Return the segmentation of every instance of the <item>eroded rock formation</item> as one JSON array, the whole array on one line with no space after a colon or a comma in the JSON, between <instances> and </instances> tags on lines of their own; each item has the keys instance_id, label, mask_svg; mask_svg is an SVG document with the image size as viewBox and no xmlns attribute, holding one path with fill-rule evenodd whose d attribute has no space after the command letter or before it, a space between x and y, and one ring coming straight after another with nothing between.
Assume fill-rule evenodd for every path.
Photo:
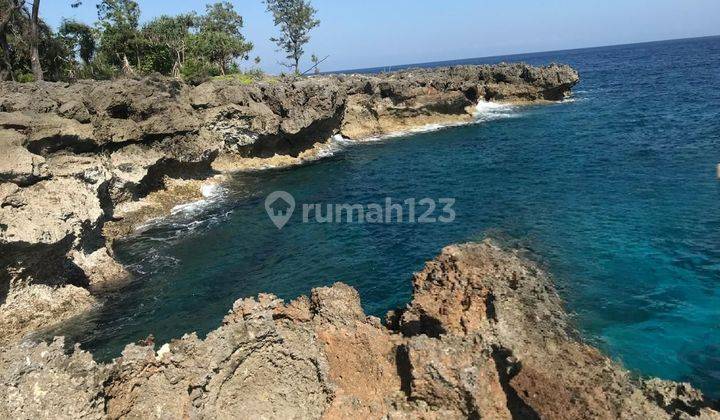
<instances>
[{"instance_id":1,"label":"eroded rock formation","mask_svg":"<svg viewBox=\"0 0 720 420\"><path fill-rule=\"evenodd\" d=\"M712 404L688 384L633 378L626 370L577 339L548 276L532 263L487 241L447 247L415 277L413 301L403 310L390 314L387 326L363 313L356 290L342 284L312 290L311 298L301 297L287 304L270 294L237 301L220 326L203 340L192 334L155 349L153 345L128 345L120 358L107 365L95 364L90 354L77 349L66 355L62 338L48 344L19 344L0 356L0 418L372 418L607 419L720 418Z\"/></svg>"},{"instance_id":2,"label":"eroded rock formation","mask_svg":"<svg viewBox=\"0 0 720 420\"><path fill-rule=\"evenodd\" d=\"M44 293L24 293L31 286L102 288L107 281L123 275L123 269L113 260L112 239L127 233L139 222L168 213L174 204L201 198L199 183L222 172L280 164L293 164L312 158L334 134L356 139L430 123L472 121L472 107L480 100L525 102L562 99L579 79L571 67L555 65L539 68L522 65L497 65L407 71L382 75L325 76L293 80L278 80L248 85L231 81L212 81L193 88L167 78L126 79L113 81L81 81L73 84L0 82L0 313L7 299L20 308L32 308L33 302L19 303ZM22 336L37 320L24 327L21 323L0 324L0 337ZM58 322L68 317L42 306L35 314L54 313L46 322ZM71 306L76 293L56 293L69 300L59 307ZM32 319L33 311L17 319Z\"/></svg>"}]
</instances>

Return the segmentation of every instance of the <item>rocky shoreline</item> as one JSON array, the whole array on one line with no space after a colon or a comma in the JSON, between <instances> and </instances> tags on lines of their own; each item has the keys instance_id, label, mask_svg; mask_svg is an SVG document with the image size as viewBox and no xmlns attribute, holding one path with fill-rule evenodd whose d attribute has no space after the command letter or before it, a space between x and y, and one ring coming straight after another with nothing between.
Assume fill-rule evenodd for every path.
<instances>
[{"instance_id":1,"label":"rocky shoreline","mask_svg":"<svg viewBox=\"0 0 720 420\"><path fill-rule=\"evenodd\" d=\"M156 347L152 340L127 346L121 357L106 365L95 362L90 354L57 337L51 344L23 339L30 333L81 314L99 304L95 296L129 275L113 258L113 240L129 233L139 222L168 213L175 205L203 197L202 186L221 182L225 173L296 164L318 158L336 135L355 140L436 124L472 123L474 106L483 101L522 104L561 100L580 79L570 66L531 67L519 64L415 70L379 75L339 75L251 84L222 80L191 87L166 78L74 83L0 84L0 418L351 418L622 418L720 418L717 406L688 384L638 378L578 338L549 277L534 264L490 241L448 247L413 278L413 299L406 307L390 313L385 321L364 315L357 291L339 283L286 303L271 294L237 300L220 327L202 340L194 333Z\"/></svg>"},{"instance_id":2,"label":"rocky shoreline","mask_svg":"<svg viewBox=\"0 0 720 420\"><path fill-rule=\"evenodd\" d=\"M405 309L389 313L386 324L363 313L357 291L343 284L314 289L311 294L286 303L272 295L237 300L220 327L202 340L192 333L156 349L153 342L127 345L121 357L108 364L96 364L89 353L76 348L67 354L61 337L49 344L16 344L0 354L0 417L7 418L377 418L408 419L412 418L571 419L720 419L719 409L689 385L654 379L639 379L577 338L549 277L533 263L491 241L449 246L413 278L413 299Z\"/></svg>"},{"instance_id":3,"label":"rocky shoreline","mask_svg":"<svg viewBox=\"0 0 720 420\"><path fill-rule=\"evenodd\" d=\"M0 346L19 339L41 325L60 322L96 304L93 294L128 275L114 260L112 242L150 218L166 215L174 205L202 198L201 185L222 182L224 173L296 164L317 158L335 135L354 140L435 124L471 123L475 106L482 101L526 103L561 100L579 80L577 72L568 66L531 67L520 63L491 66L465 66L435 69L417 69L379 75L341 75L269 81L250 84L229 80L212 81L193 87L162 77L69 83L0 83Z\"/></svg>"}]
</instances>

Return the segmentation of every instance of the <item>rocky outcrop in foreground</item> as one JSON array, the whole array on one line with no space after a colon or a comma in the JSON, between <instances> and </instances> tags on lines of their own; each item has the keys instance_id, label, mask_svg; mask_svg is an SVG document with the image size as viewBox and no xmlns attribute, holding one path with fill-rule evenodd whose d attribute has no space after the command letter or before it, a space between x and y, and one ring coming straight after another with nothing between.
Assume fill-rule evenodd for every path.
<instances>
[{"instance_id":1,"label":"rocky outcrop in foreground","mask_svg":"<svg viewBox=\"0 0 720 420\"><path fill-rule=\"evenodd\" d=\"M533 67L517 65L455 67L429 70L413 70L381 75L326 76L292 80L277 79L248 85L232 80L216 80L194 87L164 78L66 83L0 83L0 346L23 335L38 324L60 321L95 304L88 290L103 289L126 273L113 259L111 239L128 233L137 223L168 213L173 205L202 198L200 184L223 172L302 162L314 158L333 135L357 139L434 123L470 122L475 103L485 100L519 102L557 100L563 98L578 80L578 74L568 66Z\"/></svg>"},{"instance_id":2,"label":"rocky outcrop in foreground","mask_svg":"<svg viewBox=\"0 0 720 420\"><path fill-rule=\"evenodd\" d=\"M128 345L120 358L107 365L95 364L90 354L77 349L66 355L62 338L50 344L27 344L14 347L0 356L0 418L384 418L661 419L720 418L719 412L689 385L654 379L641 381L591 347L576 338L549 278L534 264L487 242L447 247L415 277L413 301L404 310L389 314L388 326L364 314L356 290L342 284L312 290L311 298L301 297L287 304L271 295L238 300L220 327L202 340L192 333L161 347Z\"/></svg>"}]
</instances>

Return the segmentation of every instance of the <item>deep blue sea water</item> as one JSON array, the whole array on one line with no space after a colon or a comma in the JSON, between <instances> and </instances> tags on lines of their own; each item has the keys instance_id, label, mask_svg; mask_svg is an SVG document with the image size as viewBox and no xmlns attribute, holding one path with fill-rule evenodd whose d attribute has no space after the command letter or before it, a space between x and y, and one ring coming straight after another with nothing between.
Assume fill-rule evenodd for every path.
<instances>
[{"instance_id":1,"label":"deep blue sea water","mask_svg":"<svg viewBox=\"0 0 720 420\"><path fill-rule=\"evenodd\" d=\"M720 159L720 37L707 38L429 64L436 65L523 61L533 64L560 62L574 65L582 77L572 100L557 104L509 109L477 124L344 147L332 157L300 167L235 176L222 197L204 207L183 211L119 244L119 256L138 276L132 285L108 299L103 310L80 323L64 326L62 332L75 337L100 360L117 356L124 345L153 333L159 343L195 330L202 335L217 327L234 300L267 291L288 299L339 280L358 288L366 311L378 315L409 301L411 276L447 244L495 236L529 248L549 270L584 336L637 373L690 381L716 396L720 395L720 183L715 172ZM276 190L287 190L301 203L382 203L386 199L456 197L456 221L448 224L302 224L297 214L281 232L271 224L264 210L265 195Z\"/></svg>"}]
</instances>

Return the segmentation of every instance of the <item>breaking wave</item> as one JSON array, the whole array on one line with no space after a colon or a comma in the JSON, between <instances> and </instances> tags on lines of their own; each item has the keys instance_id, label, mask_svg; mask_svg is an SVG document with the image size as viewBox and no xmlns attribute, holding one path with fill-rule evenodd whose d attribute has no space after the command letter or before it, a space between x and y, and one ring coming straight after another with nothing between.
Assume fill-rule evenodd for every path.
<instances>
[{"instance_id":1,"label":"breaking wave","mask_svg":"<svg viewBox=\"0 0 720 420\"><path fill-rule=\"evenodd\" d=\"M475 123L479 123L489 121L506 118L513 118L519 116L518 106L510 104L504 104L488 101L481 101L476 105L474 115L475 119Z\"/></svg>"},{"instance_id":2,"label":"breaking wave","mask_svg":"<svg viewBox=\"0 0 720 420\"><path fill-rule=\"evenodd\" d=\"M184 214L191 215L204 210L208 206L220 200L225 194L226 190L218 184L214 183L204 184L200 187L200 191L203 197L203 199L187 203L174 206L171 210L171 215Z\"/></svg>"},{"instance_id":3,"label":"breaking wave","mask_svg":"<svg viewBox=\"0 0 720 420\"><path fill-rule=\"evenodd\" d=\"M429 124L405 130L397 131L377 136L369 137L357 140L353 140L344 138L339 134L334 136L329 143L336 146L331 148L333 152L341 150L343 146L361 143L365 143L395 138L436 131L448 128L472 124L476 124L506 118L513 118L521 115L518 110L519 106L510 104L504 104L487 101L481 101L476 105L473 114L474 120L467 122L439 123Z\"/></svg>"}]
</instances>

